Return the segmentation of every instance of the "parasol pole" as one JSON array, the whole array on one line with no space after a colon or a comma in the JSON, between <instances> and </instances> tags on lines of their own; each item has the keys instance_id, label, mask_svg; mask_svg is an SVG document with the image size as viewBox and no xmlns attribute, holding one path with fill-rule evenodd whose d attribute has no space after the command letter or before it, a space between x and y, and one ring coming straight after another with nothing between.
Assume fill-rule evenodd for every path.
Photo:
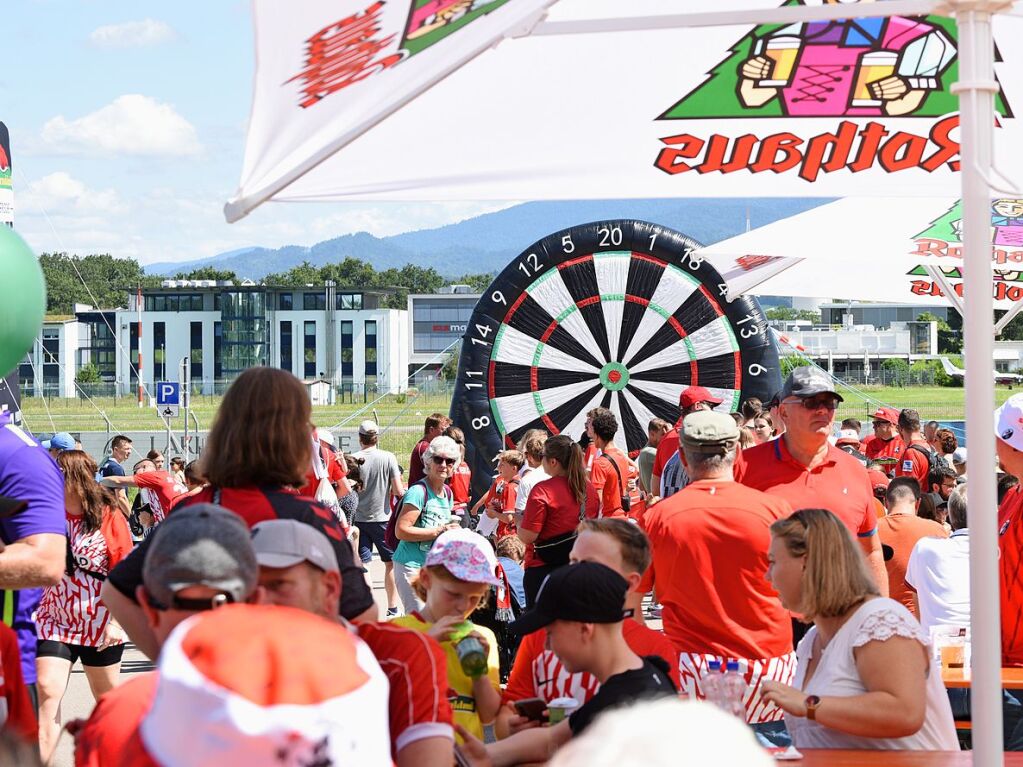
<instances>
[{"instance_id":1,"label":"parasol pole","mask_svg":"<svg viewBox=\"0 0 1023 767\"><path fill-rule=\"evenodd\" d=\"M992 13L1007 5L997 0L950 0L959 30L959 82L952 86L960 101L960 141L965 308L964 319L965 343L966 428L970 440L971 478L969 485L970 507L976 511L970 515L970 544L972 675L973 764L982 767L1002 767L1003 757L1000 614L997 516L993 512L997 505L994 471L995 449L992 427L994 392L989 371L993 357L993 312L990 220L990 189L986 179L992 166L994 135L994 95L997 91L993 62Z\"/></svg>"}]
</instances>

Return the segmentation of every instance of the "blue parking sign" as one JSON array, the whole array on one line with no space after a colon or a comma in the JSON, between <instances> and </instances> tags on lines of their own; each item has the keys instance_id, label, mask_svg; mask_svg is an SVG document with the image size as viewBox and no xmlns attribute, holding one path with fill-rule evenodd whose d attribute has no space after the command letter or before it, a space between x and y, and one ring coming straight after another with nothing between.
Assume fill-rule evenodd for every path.
<instances>
[{"instance_id":1,"label":"blue parking sign","mask_svg":"<svg viewBox=\"0 0 1023 767\"><path fill-rule=\"evenodd\" d=\"M156 385L156 401L158 406L171 405L180 405L180 384L175 382L158 382Z\"/></svg>"}]
</instances>

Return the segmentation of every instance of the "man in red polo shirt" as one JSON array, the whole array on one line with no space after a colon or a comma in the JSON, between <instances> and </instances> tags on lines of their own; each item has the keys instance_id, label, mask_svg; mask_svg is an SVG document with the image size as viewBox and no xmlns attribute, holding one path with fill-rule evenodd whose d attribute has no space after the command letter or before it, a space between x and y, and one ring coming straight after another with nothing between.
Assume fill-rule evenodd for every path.
<instances>
[{"instance_id":1,"label":"man in red polo shirt","mask_svg":"<svg viewBox=\"0 0 1023 767\"><path fill-rule=\"evenodd\" d=\"M909 476L915 478L921 488L929 488L928 478L930 466L929 456L933 453L933 449L929 444L922 433L919 412L913 409L904 409L899 413L898 424L899 435L906 446L899 461L895 466L895 473L896 477Z\"/></svg>"},{"instance_id":2,"label":"man in red polo shirt","mask_svg":"<svg viewBox=\"0 0 1023 767\"><path fill-rule=\"evenodd\" d=\"M654 584L663 607L663 629L680 653L681 690L704 698L704 682L710 662L737 660L747 683L746 720L772 745L787 745L781 710L760 700L759 685L764 678L791 685L796 666L790 617L763 574L767 571L771 524L793 513L787 500L737 484L732 477L740 429L730 415L708 411L691 413L683 420L681 444L692 481L689 485L649 510L644 520L653 550L653 563L639 590Z\"/></svg>"},{"instance_id":3,"label":"man in red polo shirt","mask_svg":"<svg viewBox=\"0 0 1023 767\"><path fill-rule=\"evenodd\" d=\"M1002 522L999 531L1000 606L1003 666L1023 666L1023 493L1011 492L1005 496L999 510L999 518ZM995 412L996 452L999 463L1006 472L1016 477L1023 477L1023 394L1015 394Z\"/></svg>"},{"instance_id":4,"label":"man in red polo shirt","mask_svg":"<svg viewBox=\"0 0 1023 767\"><path fill-rule=\"evenodd\" d=\"M680 415L675 427L668 431L658 444L657 451L652 472L651 491L653 495L659 495L662 475L665 465L678 450L679 444L679 434L678 429L687 414L700 410L711 410L724 401L715 396L706 388L699 386L691 386L682 391L680 398Z\"/></svg>"},{"instance_id":5,"label":"man in red polo shirt","mask_svg":"<svg viewBox=\"0 0 1023 767\"><path fill-rule=\"evenodd\" d=\"M822 370L809 366L795 368L786 380L779 395L779 413L786 427L784 434L778 439L744 450L742 465L736 467L736 480L745 485L783 498L796 510L807 508L824 508L836 514L859 540L882 595L888 594L887 573L877 532L877 519L872 486L865 468L855 459L829 443L835 412L842 398L835 391L831 378Z\"/></svg>"},{"instance_id":6,"label":"man in red polo shirt","mask_svg":"<svg viewBox=\"0 0 1023 767\"><path fill-rule=\"evenodd\" d=\"M863 442L863 451L869 460L882 462L886 466L885 471L889 478L893 475L896 461L901 460L905 445L898 433L898 425L899 411L889 407L879 407L872 416L873 435L867 437Z\"/></svg>"}]
</instances>

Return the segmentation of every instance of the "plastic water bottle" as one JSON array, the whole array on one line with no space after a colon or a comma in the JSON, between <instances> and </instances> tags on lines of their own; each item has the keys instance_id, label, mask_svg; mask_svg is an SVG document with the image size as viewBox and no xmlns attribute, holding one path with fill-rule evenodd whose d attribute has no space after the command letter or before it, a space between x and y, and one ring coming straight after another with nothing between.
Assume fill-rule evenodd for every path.
<instances>
[{"instance_id":1,"label":"plastic water bottle","mask_svg":"<svg viewBox=\"0 0 1023 767\"><path fill-rule=\"evenodd\" d=\"M708 663L707 672L701 677L701 683L706 701L724 709L723 682L723 677L721 671L721 661L713 660Z\"/></svg>"},{"instance_id":2,"label":"plastic water bottle","mask_svg":"<svg viewBox=\"0 0 1023 767\"><path fill-rule=\"evenodd\" d=\"M724 710L744 720L746 719L744 698L747 691L747 686L744 676L740 673L738 661L727 661L726 671L721 680L721 691Z\"/></svg>"}]
</instances>

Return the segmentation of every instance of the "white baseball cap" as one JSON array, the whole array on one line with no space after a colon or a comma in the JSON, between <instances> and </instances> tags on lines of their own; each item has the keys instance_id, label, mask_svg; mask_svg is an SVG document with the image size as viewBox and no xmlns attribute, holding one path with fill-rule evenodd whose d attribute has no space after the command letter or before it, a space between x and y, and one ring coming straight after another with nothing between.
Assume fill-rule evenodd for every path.
<instances>
[{"instance_id":1,"label":"white baseball cap","mask_svg":"<svg viewBox=\"0 0 1023 767\"><path fill-rule=\"evenodd\" d=\"M994 423L995 435L1014 449L1023 451L1023 393L1012 395L1003 405L994 412Z\"/></svg>"},{"instance_id":2,"label":"white baseball cap","mask_svg":"<svg viewBox=\"0 0 1023 767\"><path fill-rule=\"evenodd\" d=\"M961 465L967 463L967 447L959 447L953 452L952 463Z\"/></svg>"},{"instance_id":3,"label":"white baseball cap","mask_svg":"<svg viewBox=\"0 0 1023 767\"><path fill-rule=\"evenodd\" d=\"M335 441L334 436L330 430L322 427L316 429L316 435L317 439L328 444L328 445L335 446Z\"/></svg>"},{"instance_id":4,"label":"white baseball cap","mask_svg":"<svg viewBox=\"0 0 1023 767\"><path fill-rule=\"evenodd\" d=\"M365 435L374 435L378 433L379 427L375 421L367 419L361 422L359 428L359 433Z\"/></svg>"}]
</instances>

